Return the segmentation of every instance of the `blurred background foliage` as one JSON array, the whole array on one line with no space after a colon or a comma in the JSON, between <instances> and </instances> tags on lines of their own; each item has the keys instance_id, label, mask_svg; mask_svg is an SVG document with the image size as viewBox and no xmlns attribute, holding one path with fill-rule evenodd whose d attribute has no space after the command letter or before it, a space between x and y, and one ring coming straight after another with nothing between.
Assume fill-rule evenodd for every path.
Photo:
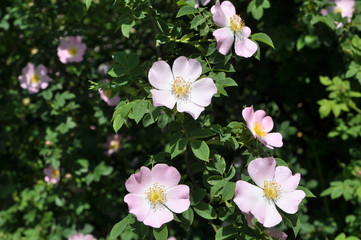
<instances>
[{"instance_id":1,"label":"blurred background foliage","mask_svg":"<svg viewBox=\"0 0 361 240\"><path fill-rule=\"evenodd\" d=\"M257 109L263 109L274 119L275 129L284 135L284 147L276 150L274 156L284 159L294 172L300 172L302 176L301 185L306 186L319 198L306 199L299 215L301 222L299 239L361 239L361 103L361 40L359 36L361 28L360 2L356 0L355 11L351 22L337 14L323 16L319 13L327 4L325 0L284 0L278 1L258 0L232 1L240 15L254 33L264 32L272 38L275 50L260 42L260 61L255 58L243 59L228 54L225 58L214 52L215 42L211 33L214 28L210 8L214 1L203 9L198 18L193 14L176 17L183 2L170 1L112 0L91 1L35 0L3 0L0 7L0 87L0 239L61 239L78 232L91 233L99 239L107 239L112 226L128 214L127 206L123 201L125 180L141 166L153 159L168 157L153 155L164 150L171 138L170 133L159 129L172 128L168 123L174 120L173 112L165 110L154 125L145 117L139 125L129 120L118 131L121 136L121 150L107 157L104 144L114 131L111 121L114 109L101 100L97 88L102 87L119 91L122 99L143 99L147 105L150 87L147 81L148 70L158 57L172 61L179 55L196 58L202 62L203 70L207 68L206 55L217 70L222 70L237 83L239 87L228 87L224 95L213 99L212 110L200 117L203 124L213 120L224 126L233 121L243 121L241 114L243 107L252 105ZM47 89L31 95L19 85L18 76L28 62L46 65L52 80ZM80 35L88 48L81 63L62 64L58 58L56 49L62 37ZM215 234L208 233L204 224L195 218L191 231L186 232L173 222L170 234L189 239L204 239ZM43 170L49 164L60 168L61 180L58 186L45 184ZM222 156L235 166L243 166L247 158L239 151L230 151ZM181 158L173 158L169 164L182 166ZM133 232L123 233L123 239L137 238ZM343 23L343 27L337 29L335 21ZM103 83L103 79L111 79L111 83ZM224 87L235 85L230 81ZM226 76L217 76L223 80Z\"/></svg>"}]
</instances>

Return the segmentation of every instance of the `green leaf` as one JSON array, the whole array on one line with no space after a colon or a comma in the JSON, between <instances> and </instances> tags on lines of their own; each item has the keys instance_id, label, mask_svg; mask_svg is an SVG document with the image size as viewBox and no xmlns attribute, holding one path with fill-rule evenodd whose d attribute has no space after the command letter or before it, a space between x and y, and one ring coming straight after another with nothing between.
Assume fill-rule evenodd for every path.
<instances>
[{"instance_id":1,"label":"green leaf","mask_svg":"<svg viewBox=\"0 0 361 240\"><path fill-rule=\"evenodd\" d=\"M297 237L299 231L300 225L300 221L298 217L298 215L294 214L282 213L282 214L286 221L286 223L292 227L295 237Z\"/></svg>"},{"instance_id":2,"label":"green leaf","mask_svg":"<svg viewBox=\"0 0 361 240\"><path fill-rule=\"evenodd\" d=\"M328 86L332 84L333 82L328 78L330 77L326 77L320 76L320 80L321 84L326 85L324 86Z\"/></svg>"},{"instance_id":3,"label":"green leaf","mask_svg":"<svg viewBox=\"0 0 361 240\"><path fill-rule=\"evenodd\" d=\"M194 17L191 23L191 29L197 29L195 28L205 22L206 19L201 15L196 15L198 16Z\"/></svg>"},{"instance_id":4,"label":"green leaf","mask_svg":"<svg viewBox=\"0 0 361 240\"><path fill-rule=\"evenodd\" d=\"M221 240L230 238L237 233L237 229L232 225L227 225L229 226L222 227L219 229L218 230L215 237L216 240Z\"/></svg>"},{"instance_id":5,"label":"green leaf","mask_svg":"<svg viewBox=\"0 0 361 240\"><path fill-rule=\"evenodd\" d=\"M273 42L269 36L267 34L263 33L256 33L251 35L251 39L257 41L262 42L268 45L274 49L275 49Z\"/></svg>"},{"instance_id":6,"label":"green leaf","mask_svg":"<svg viewBox=\"0 0 361 240\"><path fill-rule=\"evenodd\" d=\"M179 139L176 143L171 146L170 151L171 157L172 159L179 155L180 154L185 151L186 147L187 143L188 145L188 140L184 138L185 139Z\"/></svg>"},{"instance_id":7,"label":"green leaf","mask_svg":"<svg viewBox=\"0 0 361 240\"><path fill-rule=\"evenodd\" d=\"M182 215L183 218L181 219L181 223L184 229L188 229L192 224L194 219L194 213L191 207L189 207L187 211L183 212Z\"/></svg>"},{"instance_id":8,"label":"green leaf","mask_svg":"<svg viewBox=\"0 0 361 240\"><path fill-rule=\"evenodd\" d=\"M86 0L86 6L87 10L88 10L91 4L92 0Z\"/></svg>"},{"instance_id":9,"label":"green leaf","mask_svg":"<svg viewBox=\"0 0 361 240\"><path fill-rule=\"evenodd\" d=\"M205 197L206 193L205 189L204 189L198 188L200 189L193 190L191 193L190 197L190 201L192 206L195 205L196 205Z\"/></svg>"},{"instance_id":10,"label":"green leaf","mask_svg":"<svg viewBox=\"0 0 361 240\"><path fill-rule=\"evenodd\" d=\"M217 217L217 216L216 212L212 206L203 202L201 202L194 207L194 211L200 216L206 219L212 220L210 219L216 219Z\"/></svg>"},{"instance_id":11,"label":"green leaf","mask_svg":"<svg viewBox=\"0 0 361 240\"><path fill-rule=\"evenodd\" d=\"M121 128L124 123L124 117L120 114L118 114L113 121L113 128L116 133L117 133L120 128Z\"/></svg>"},{"instance_id":12,"label":"green leaf","mask_svg":"<svg viewBox=\"0 0 361 240\"><path fill-rule=\"evenodd\" d=\"M302 190L304 193L305 191L306 197L317 198L310 190L302 186L298 186L297 188L298 190Z\"/></svg>"},{"instance_id":13,"label":"green leaf","mask_svg":"<svg viewBox=\"0 0 361 240\"><path fill-rule=\"evenodd\" d=\"M236 184L232 182L228 182L223 188L222 197L223 201L227 201L233 198L233 197L235 193L235 188Z\"/></svg>"},{"instance_id":14,"label":"green leaf","mask_svg":"<svg viewBox=\"0 0 361 240\"><path fill-rule=\"evenodd\" d=\"M215 133L207 129L197 129L190 131L190 138L192 139L207 138L215 135Z\"/></svg>"},{"instance_id":15,"label":"green leaf","mask_svg":"<svg viewBox=\"0 0 361 240\"><path fill-rule=\"evenodd\" d=\"M192 151L196 157L204 161L209 161L209 157L210 151L208 145L203 141L198 140L195 140L191 141L191 147Z\"/></svg>"},{"instance_id":16,"label":"green leaf","mask_svg":"<svg viewBox=\"0 0 361 240\"><path fill-rule=\"evenodd\" d=\"M113 226L113 227L110 233L110 239L114 239L118 237L124 230L128 225L129 223L129 215L122 220Z\"/></svg>"},{"instance_id":17,"label":"green leaf","mask_svg":"<svg viewBox=\"0 0 361 240\"><path fill-rule=\"evenodd\" d=\"M135 26L135 22L134 20L129 24L125 24L125 23L121 25L121 30L123 35L127 38L129 38L130 29Z\"/></svg>"},{"instance_id":18,"label":"green leaf","mask_svg":"<svg viewBox=\"0 0 361 240\"><path fill-rule=\"evenodd\" d=\"M176 18L186 15L197 13L198 13L198 9L193 6L183 6L178 12L176 16Z\"/></svg>"},{"instance_id":19,"label":"green leaf","mask_svg":"<svg viewBox=\"0 0 361 240\"><path fill-rule=\"evenodd\" d=\"M158 228L159 229L154 228L153 230L153 234L156 240L167 240L168 236L168 230L166 225L164 224L163 223L162 227Z\"/></svg>"},{"instance_id":20,"label":"green leaf","mask_svg":"<svg viewBox=\"0 0 361 240\"><path fill-rule=\"evenodd\" d=\"M139 122L142 118L148 109L149 101L145 100L139 100L135 102L133 109L133 115L134 119L138 125Z\"/></svg>"}]
</instances>

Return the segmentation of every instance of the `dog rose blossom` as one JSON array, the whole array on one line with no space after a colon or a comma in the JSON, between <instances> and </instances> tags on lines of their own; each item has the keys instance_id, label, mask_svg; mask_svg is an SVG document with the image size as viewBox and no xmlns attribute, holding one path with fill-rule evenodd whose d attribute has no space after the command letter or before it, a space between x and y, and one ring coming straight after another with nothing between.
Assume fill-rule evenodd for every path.
<instances>
[{"instance_id":1,"label":"dog rose blossom","mask_svg":"<svg viewBox=\"0 0 361 240\"><path fill-rule=\"evenodd\" d=\"M331 6L321 10L321 14L323 15L327 15L329 12L340 13L342 17L346 17L348 18L348 22L350 22L353 15L354 10L355 0L333 0L330 2L333 2L337 5L335 6ZM338 23L337 26L337 28L342 27L342 23Z\"/></svg>"},{"instance_id":2,"label":"dog rose blossom","mask_svg":"<svg viewBox=\"0 0 361 240\"><path fill-rule=\"evenodd\" d=\"M47 75L47 68L43 65L41 64L35 67L32 63L28 63L22 70L22 75L17 77L20 83L21 88L26 89L27 89L30 94L37 93L40 89L44 89L48 87L49 82L53 80Z\"/></svg>"},{"instance_id":3,"label":"dog rose blossom","mask_svg":"<svg viewBox=\"0 0 361 240\"><path fill-rule=\"evenodd\" d=\"M119 93L115 93L117 94L112 97L111 96L111 90L109 89L105 90L101 89L98 89L98 90L100 94L101 99L105 101L109 106L116 106L120 101ZM109 80L107 79L103 81L105 82L109 82Z\"/></svg>"},{"instance_id":4,"label":"dog rose blossom","mask_svg":"<svg viewBox=\"0 0 361 240\"><path fill-rule=\"evenodd\" d=\"M182 55L174 61L172 69L170 67L165 61L158 61L153 64L148 74L148 78L151 85L156 88L151 90L154 106L164 106L171 109L177 104L177 112L187 112L195 119L197 119L201 113L211 102L213 95L217 93L217 87L211 78L204 78L197 80L200 76L202 72L201 64L195 59L188 59Z\"/></svg>"},{"instance_id":5,"label":"dog rose blossom","mask_svg":"<svg viewBox=\"0 0 361 240\"><path fill-rule=\"evenodd\" d=\"M117 134L113 134L113 135L108 136L107 141L103 146L106 150L107 149L105 153L108 157L109 156L116 152L118 152L122 147L120 140L121 140L121 136Z\"/></svg>"},{"instance_id":6,"label":"dog rose blossom","mask_svg":"<svg viewBox=\"0 0 361 240\"><path fill-rule=\"evenodd\" d=\"M213 32L213 36L216 38L217 44L217 49L221 54L226 55L229 51L234 41L235 43L235 53L239 56L247 58L252 56L257 50L257 44L249 39L247 38L250 36L251 32L250 28L246 26L244 22L239 15L236 15L236 11L234 5L228 1L224 1L220 4L219 0L217 0L215 5L211 9L213 16L213 20L215 24L221 28Z\"/></svg>"},{"instance_id":7,"label":"dog rose blossom","mask_svg":"<svg viewBox=\"0 0 361 240\"><path fill-rule=\"evenodd\" d=\"M59 45L57 49L57 53L60 61L65 64L67 63L74 62L80 62L83 60L83 56L87 47L86 48L86 44L82 43L82 40L80 36L70 36L61 40Z\"/></svg>"},{"instance_id":8,"label":"dog rose blossom","mask_svg":"<svg viewBox=\"0 0 361 240\"><path fill-rule=\"evenodd\" d=\"M85 235L81 233L76 233L78 234L73 235L67 239L70 240L96 240L96 238L94 238L94 236L90 234L87 234Z\"/></svg>"},{"instance_id":9,"label":"dog rose blossom","mask_svg":"<svg viewBox=\"0 0 361 240\"><path fill-rule=\"evenodd\" d=\"M242 115L246 122L249 129L253 135L257 139L268 148L273 149L273 147L283 147L282 135L279 133L269 133L273 128L273 122L272 118L266 115L265 111L261 110L254 112L252 105L251 107L247 107L242 111Z\"/></svg>"},{"instance_id":10,"label":"dog rose blossom","mask_svg":"<svg viewBox=\"0 0 361 240\"><path fill-rule=\"evenodd\" d=\"M252 161L248 166L248 172L251 179L255 182L257 186L251 184L242 180L236 182L235 194L234 201L242 212L253 214L256 219L267 228L273 227L274 226L281 222L282 218L276 207L277 206L285 212L291 214L293 214L297 212L299 204L305 196L305 193L301 190L296 190L300 180L300 174L296 173L294 176L288 167L280 166L276 167L276 161L272 156L267 158L258 158Z\"/></svg>"},{"instance_id":11,"label":"dog rose blossom","mask_svg":"<svg viewBox=\"0 0 361 240\"><path fill-rule=\"evenodd\" d=\"M163 224L173 220L173 212L177 213L181 213L187 210L190 206L189 195L189 187L186 185L178 184L181 178L180 174L176 168L163 164L156 164L151 171L149 168L143 166L138 173L132 174L125 184L129 194L125 195L124 202L128 203L129 212L135 215L137 219L145 224L154 228L160 228Z\"/></svg>"},{"instance_id":12,"label":"dog rose blossom","mask_svg":"<svg viewBox=\"0 0 361 240\"><path fill-rule=\"evenodd\" d=\"M59 169L54 169L50 164L48 167L44 169L45 178L44 179L47 184L54 183L52 184L57 184L59 182L60 178L60 173Z\"/></svg>"}]
</instances>

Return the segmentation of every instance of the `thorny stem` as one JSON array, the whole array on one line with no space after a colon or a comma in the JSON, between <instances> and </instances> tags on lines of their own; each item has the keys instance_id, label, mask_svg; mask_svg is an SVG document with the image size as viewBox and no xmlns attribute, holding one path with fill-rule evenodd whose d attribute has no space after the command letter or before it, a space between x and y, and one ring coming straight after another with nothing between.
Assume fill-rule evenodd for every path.
<instances>
[{"instance_id":1,"label":"thorny stem","mask_svg":"<svg viewBox=\"0 0 361 240\"><path fill-rule=\"evenodd\" d=\"M149 13L151 19L154 31L154 33L158 33L159 31L156 25L155 19L154 18L151 12L153 9L151 0L148 0L149 7L150 11L150 15ZM155 47L156 53L158 58L161 58L161 52L159 46L157 46L156 41L155 39Z\"/></svg>"}]
</instances>

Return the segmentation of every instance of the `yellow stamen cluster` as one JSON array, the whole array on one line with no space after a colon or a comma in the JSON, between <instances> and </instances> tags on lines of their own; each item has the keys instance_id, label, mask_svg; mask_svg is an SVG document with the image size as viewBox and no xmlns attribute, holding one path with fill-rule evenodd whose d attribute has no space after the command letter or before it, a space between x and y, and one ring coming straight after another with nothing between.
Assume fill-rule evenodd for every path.
<instances>
[{"instance_id":1,"label":"yellow stamen cluster","mask_svg":"<svg viewBox=\"0 0 361 240\"><path fill-rule=\"evenodd\" d=\"M58 177L60 173L58 169L53 169L52 172L52 178L57 178Z\"/></svg>"},{"instance_id":2,"label":"yellow stamen cluster","mask_svg":"<svg viewBox=\"0 0 361 240\"><path fill-rule=\"evenodd\" d=\"M110 143L110 148L111 150L115 150L119 148L120 142L119 144L119 140L112 140Z\"/></svg>"},{"instance_id":3,"label":"yellow stamen cluster","mask_svg":"<svg viewBox=\"0 0 361 240\"><path fill-rule=\"evenodd\" d=\"M111 91L109 90L105 90L104 93L107 98L110 99L111 93Z\"/></svg>"},{"instance_id":4,"label":"yellow stamen cluster","mask_svg":"<svg viewBox=\"0 0 361 240\"><path fill-rule=\"evenodd\" d=\"M233 31L237 32L243 30L244 26L245 28L245 24L244 22L239 15L233 15L230 19L230 26Z\"/></svg>"},{"instance_id":5,"label":"yellow stamen cluster","mask_svg":"<svg viewBox=\"0 0 361 240\"><path fill-rule=\"evenodd\" d=\"M339 7L335 7L333 10L333 11L335 14L340 13L342 13L342 9Z\"/></svg>"},{"instance_id":6,"label":"yellow stamen cluster","mask_svg":"<svg viewBox=\"0 0 361 240\"><path fill-rule=\"evenodd\" d=\"M255 121L253 125L253 129L256 134L260 137L262 138L266 136L268 134L265 131L264 127L257 121Z\"/></svg>"},{"instance_id":7,"label":"yellow stamen cluster","mask_svg":"<svg viewBox=\"0 0 361 240\"><path fill-rule=\"evenodd\" d=\"M175 81L172 84L171 82L171 87L172 93L176 96L174 97L181 98L186 98L189 94L191 89L190 85L191 83L187 81L186 81L181 77L176 77Z\"/></svg>"},{"instance_id":8,"label":"yellow stamen cluster","mask_svg":"<svg viewBox=\"0 0 361 240\"><path fill-rule=\"evenodd\" d=\"M78 51L77 48L73 47L69 47L67 50L68 52L71 56L75 56L76 55Z\"/></svg>"},{"instance_id":9,"label":"yellow stamen cluster","mask_svg":"<svg viewBox=\"0 0 361 240\"><path fill-rule=\"evenodd\" d=\"M165 188L163 185L159 185L158 183L154 183L149 189L145 191L146 197L149 201L153 208L155 208L162 205L167 201L166 196L167 196Z\"/></svg>"},{"instance_id":10,"label":"yellow stamen cluster","mask_svg":"<svg viewBox=\"0 0 361 240\"><path fill-rule=\"evenodd\" d=\"M38 74L34 74L31 78L31 83L38 83L40 79Z\"/></svg>"},{"instance_id":11,"label":"yellow stamen cluster","mask_svg":"<svg viewBox=\"0 0 361 240\"><path fill-rule=\"evenodd\" d=\"M263 190L265 195L268 199L274 200L278 200L281 192L282 191L281 187L275 180L269 181L264 180L264 186Z\"/></svg>"}]
</instances>

